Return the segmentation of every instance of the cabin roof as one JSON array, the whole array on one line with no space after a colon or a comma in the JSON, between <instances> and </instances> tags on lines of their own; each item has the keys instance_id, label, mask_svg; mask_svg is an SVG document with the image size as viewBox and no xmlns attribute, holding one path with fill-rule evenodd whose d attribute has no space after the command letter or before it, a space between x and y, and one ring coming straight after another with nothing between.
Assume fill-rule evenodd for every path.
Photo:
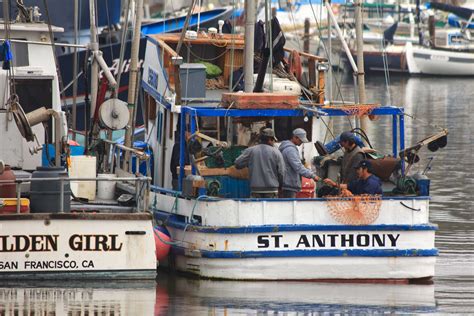
<instances>
[{"instance_id":1,"label":"cabin roof","mask_svg":"<svg viewBox=\"0 0 474 316\"><path fill-rule=\"evenodd\" d=\"M9 27L11 31L35 32L49 32L48 24L44 23L12 23ZM60 33L64 32L64 28L55 26L51 26L53 33ZM5 25L2 20L0 24L0 30L4 30L5 29Z\"/></svg>"}]
</instances>

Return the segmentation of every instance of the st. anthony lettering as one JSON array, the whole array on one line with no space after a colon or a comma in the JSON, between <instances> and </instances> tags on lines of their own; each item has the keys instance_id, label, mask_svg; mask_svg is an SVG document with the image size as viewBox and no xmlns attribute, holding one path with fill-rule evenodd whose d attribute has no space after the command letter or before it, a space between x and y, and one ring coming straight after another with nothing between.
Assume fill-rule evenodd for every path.
<instances>
[{"instance_id":1,"label":"st. anthony lettering","mask_svg":"<svg viewBox=\"0 0 474 316\"><path fill-rule=\"evenodd\" d=\"M393 234L389 233L385 234L353 234L355 233L337 234L328 233L326 234L314 234L308 235L304 234L299 236L295 245L294 243L295 248L311 248L315 249L322 248L349 248L356 247L360 248L387 247L397 247L397 242L401 234ZM288 243L286 243L282 235L259 235L257 238L257 248L288 248Z\"/></svg>"},{"instance_id":2,"label":"st. anthony lettering","mask_svg":"<svg viewBox=\"0 0 474 316\"><path fill-rule=\"evenodd\" d=\"M297 243L296 248L336 248L359 247L396 247L398 238L400 237L400 234L323 234L314 234L312 235L301 235Z\"/></svg>"}]
</instances>

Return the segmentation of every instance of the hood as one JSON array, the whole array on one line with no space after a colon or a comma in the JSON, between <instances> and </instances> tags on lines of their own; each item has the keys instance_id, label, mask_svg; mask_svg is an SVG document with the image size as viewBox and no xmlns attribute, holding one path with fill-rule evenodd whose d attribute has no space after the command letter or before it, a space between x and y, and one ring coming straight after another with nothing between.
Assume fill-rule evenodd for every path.
<instances>
[{"instance_id":1,"label":"hood","mask_svg":"<svg viewBox=\"0 0 474 316\"><path fill-rule=\"evenodd\" d=\"M295 147L296 149L296 145L291 142L292 141L286 140L282 142L279 147L279 150L282 152L286 149L290 147Z\"/></svg>"}]
</instances>

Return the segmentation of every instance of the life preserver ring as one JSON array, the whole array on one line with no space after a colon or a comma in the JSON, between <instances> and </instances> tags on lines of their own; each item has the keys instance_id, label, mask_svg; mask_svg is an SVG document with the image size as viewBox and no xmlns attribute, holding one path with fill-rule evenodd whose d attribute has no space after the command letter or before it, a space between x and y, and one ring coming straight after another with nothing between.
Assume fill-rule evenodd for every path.
<instances>
[{"instance_id":1,"label":"life preserver ring","mask_svg":"<svg viewBox=\"0 0 474 316\"><path fill-rule=\"evenodd\" d=\"M289 68L289 72L294 75L297 80L301 82L302 70L302 66L301 59L299 54L296 50L292 50L289 56L288 66Z\"/></svg>"}]
</instances>

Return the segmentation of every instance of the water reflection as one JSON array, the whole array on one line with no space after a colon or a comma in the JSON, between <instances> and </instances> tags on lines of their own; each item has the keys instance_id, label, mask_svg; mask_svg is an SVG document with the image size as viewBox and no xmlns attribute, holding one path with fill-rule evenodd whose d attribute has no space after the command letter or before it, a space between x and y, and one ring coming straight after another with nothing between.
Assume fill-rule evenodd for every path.
<instances>
[{"instance_id":1,"label":"water reflection","mask_svg":"<svg viewBox=\"0 0 474 316\"><path fill-rule=\"evenodd\" d=\"M166 308L168 299L167 292L158 286L153 282L105 282L101 283L95 282L73 282L69 284L54 282L36 282L31 284L19 283L0 284L0 315L120 315L148 315L159 314L162 308Z\"/></svg>"},{"instance_id":2,"label":"water reflection","mask_svg":"<svg viewBox=\"0 0 474 316\"><path fill-rule=\"evenodd\" d=\"M162 273L156 282L118 282L96 283L85 282L65 284L52 282L30 285L10 283L0 285L0 315L147 315L256 314L265 313L288 314L316 314L322 312L351 313L396 312L435 312L434 285L401 285L341 284L302 282L253 282L217 281L194 279Z\"/></svg>"},{"instance_id":3,"label":"water reflection","mask_svg":"<svg viewBox=\"0 0 474 316\"><path fill-rule=\"evenodd\" d=\"M172 276L160 275L161 284L166 284L173 289L174 293L181 298L179 305L173 304L173 311L178 314L201 306L203 311L211 312L216 315L229 314L243 314L247 313L270 314L316 314L323 312L345 313L402 312L432 312L436 310L434 295L434 285L402 285L368 284L344 284L305 282L262 282L216 281L185 278L180 276Z\"/></svg>"}]
</instances>

